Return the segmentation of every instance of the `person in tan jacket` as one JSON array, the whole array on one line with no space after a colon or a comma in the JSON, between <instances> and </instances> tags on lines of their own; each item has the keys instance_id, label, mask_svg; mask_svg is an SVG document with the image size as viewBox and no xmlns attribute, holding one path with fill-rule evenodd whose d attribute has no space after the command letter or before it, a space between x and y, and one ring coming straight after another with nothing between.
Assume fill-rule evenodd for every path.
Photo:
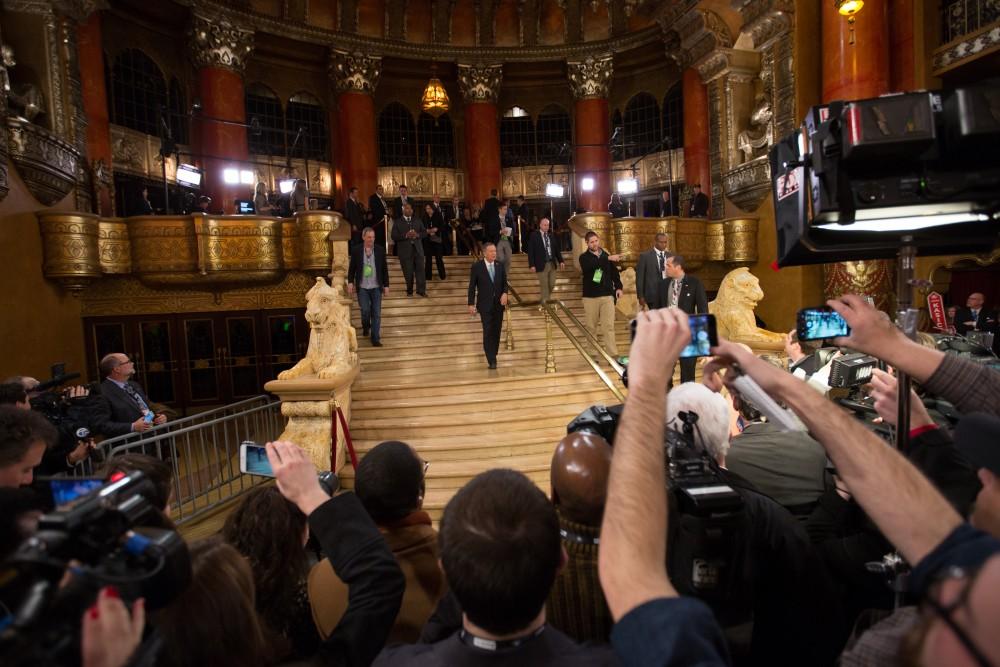
<instances>
[{"instance_id":1,"label":"person in tan jacket","mask_svg":"<svg viewBox=\"0 0 1000 667\"><path fill-rule=\"evenodd\" d=\"M424 477L427 465L408 444L396 441L386 441L376 446L363 457L356 472L355 492L366 510L378 526L404 574L406 585L401 607L386 644L417 642L422 628L447 590L445 579L438 565L439 558L437 536L428 514L421 509L424 495ZM313 567L308 576L308 593L315 625L324 639L329 636L344 614L348 604L348 588L335 574L328 560L324 559Z\"/></svg>"}]
</instances>

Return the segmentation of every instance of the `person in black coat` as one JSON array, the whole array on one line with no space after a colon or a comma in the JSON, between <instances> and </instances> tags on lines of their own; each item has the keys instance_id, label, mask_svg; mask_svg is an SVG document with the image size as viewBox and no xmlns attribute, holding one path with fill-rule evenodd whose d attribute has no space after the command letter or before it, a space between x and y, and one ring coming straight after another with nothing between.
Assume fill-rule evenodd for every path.
<instances>
[{"instance_id":1,"label":"person in black coat","mask_svg":"<svg viewBox=\"0 0 1000 667\"><path fill-rule=\"evenodd\" d=\"M493 189L490 196L485 202L478 218L482 224L484 229L485 241L490 242L495 244L499 241L501 226L499 211L501 204L497 196L497 190Z\"/></svg>"},{"instance_id":2,"label":"person in black coat","mask_svg":"<svg viewBox=\"0 0 1000 667\"><path fill-rule=\"evenodd\" d=\"M470 280L468 290L468 304L470 316L479 312L483 330L483 348L490 369L495 369L504 311L507 301L507 278L503 265L496 261L497 251L495 244L488 243L483 247L484 259L473 263L470 270Z\"/></svg>"},{"instance_id":3,"label":"person in black coat","mask_svg":"<svg viewBox=\"0 0 1000 667\"><path fill-rule=\"evenodd\" d=\"M406 185L400 185L398 188L399 196L393 201L393 207L397 214L402 214L405 205L409 205L415 209L413 210L419 210L413 198L408 198L408 190Z\"/></svg>"},{"instance_id":4,"label":"person in black coat","mask_svg":"<svg viewBox=\"0 0 1000 667\"><path fill-rule=\"evenodd\" d=\"M628 216L628 207L626 203L624 203L618 193L613 193L608 205L608 210L611 214L613 218L620 218Z\"/></svg>"},{"instance_id":5,"label":"person in black coat","mask_svg":"<svg viewBox=\"0 0 1000 667\"><path fill-rule=\"evenodd\" d=\"M368 208L370 216L370 224L375 232L375 244L385 247L388 230L387 231L386 215L389 214L388 205L384 197L384 187L380 184L375 187L375 192L369 197Z\"/></svg>"},{"instance_id":6,"label":"person in black coat","mask_svg":"<svg viewBox=\"0 0 1000 667\"><path fill-rule=\"evenodd\" d=\"M702 283L697 277L687 275L685 271L685 261L682 255L674 255L666 259L665 264L667 275L671 279L667 287L667 306L676 306L688 314L705 314L709 312L706 292ZM696 358L681 358L680 362L681 370L681 382L694 381L695 377Z\"/></svg>"},{"instance_id":7,"label":"person in black coat","mask_svg":"<svg viewBox=\"0 0 1000 667\"><path fill-rule=\"evenodd\" d=\"M679 207L677 201L673 199L671 189L667 189L663 190L659 202L659 217L679 216Z\"/></svg>"},{"instance_id":8,"label":"person in black coat","mask_svg":"<svg viewBox=\"0 0 1000 667\"><path fill-rule=\"evenodd\" d=\"M688 217L699 217L703 218L708 217L709 205L709 200L706 194L702 192L700 183L694 183L692 187L693 192L689 207Z\"/></svg>"},{"instance_id":9,"label":"person in black coat","mask_svg":"<svg viewBox=\"0 0 1000 667\"><path fill-rule=\"evenodd\" d=\"M385 249L375 244L375 233L369 226L362 231L362 242L351 251L348 275L348 291L352 294L357 293L361 316L364 337L370 334L373 347L380 347L380 318L382 297L389 293L389 276Z\"/></svg>"},{"instance_id":10,"label":"person in black coat","mask_svg":"<svg viewBox=\"0 0 1000 667\"><path fill-rule=\"evenodd\" d=\"M344 215L350 225L351 231L350 244L352 248L361 242L361 233L364 226L364 213L361 202L358 199L358 187L350 187L349 194L345 202Z\"/></svg>"},{"instance_id":11,"label":"person in black coat","mask_svg":"<svg viewBox=\"0 0 1000 667\"><path fill-rule=\"evenodd\" d=\"M428 234L423 240L425 263L424 267L426 280L430 281L433 276L432 259L436 261L438 276L440 280L446 280L446 273L443 259L446 236L450 236L450 229L446 224L439 205L436 209L433 204L429 203L424 206L424 219Z\"/></svg>"}]
</instances>

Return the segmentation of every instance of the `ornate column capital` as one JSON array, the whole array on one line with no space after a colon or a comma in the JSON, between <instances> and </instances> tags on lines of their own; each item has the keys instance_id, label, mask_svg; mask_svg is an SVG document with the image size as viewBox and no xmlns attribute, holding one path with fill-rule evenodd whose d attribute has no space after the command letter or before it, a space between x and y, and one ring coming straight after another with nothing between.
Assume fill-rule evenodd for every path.
<instances>
[{"instance_id":1,"label":"ornate column capital","mask_svg":"<svg viewBox=\"0 0 1000 667\"><path fill-rule=\"evenodd\" d=\"M364 54L360 52L330 51L329 76L337 92L349 92L373 94L379 82L381 71L381 57Z\"/></svg>"},{"instance_id":2,"label":"ornate column capital","mask_svg":"<svg viewBox=\"0 0 1000 667\"><path fill-rule=\"evenodd\" d=\"M743 4L739 9L740 14L743 21L743 31L749 34L752 40L754 49L760 49L772 40L792 30L793 26L794 2L790 0L743 0Z\"/></svg>"},{"instance_id":3,"label":"ornate column capital","mask_svg":"<svg viewBox=\"0 0 1000 667\"><path fill-rule=\"evenodd\" d=\"M192 60L197 67L216 67L229 69L242 74L248 58L254 47L254 32L222 16L210 17L198 14L192 14L192 19L188 34Z\"/></svg>"},{"instance_id":4,"label":"ornate column capital","mask_svg":"<svg viewBox=\"0 0 1000 667\"><path fill-rule=\"evenodd\" d=\"M567 61L568 79L574 98L578 100L601 98L608 98L610 83L613 71L613 58L611 54L607 54L596 57L589 56L582 61Z\"/></svg>"},{"instance_id":5,"label":"ornate column capital","mask_svg":"<svg viewBox=\"0 0 1000 667\"><path fill-rule=\"evenodd\" d=\"M503 68L502 64L471 65L465 64L458 64L458 80L463 98L466 103L489 103L496 104L502 80Z\"/></svg>"}]
</instances>

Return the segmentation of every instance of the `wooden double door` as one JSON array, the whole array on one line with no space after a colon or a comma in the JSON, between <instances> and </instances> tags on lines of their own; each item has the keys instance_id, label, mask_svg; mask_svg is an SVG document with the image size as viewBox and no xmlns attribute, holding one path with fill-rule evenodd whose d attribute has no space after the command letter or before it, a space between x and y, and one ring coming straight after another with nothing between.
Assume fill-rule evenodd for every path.
<instances>
[{"instance_id":1,"label":"wooden double door","mask_svg":"<svg viewBox=\"0 0 1000 667\"><path fill-rule=\"evenodd\" d=\"M127 354L135 361L136 375L134 379L144 387L151 400L169 405L182 412L187 409L226 404L263 393L263 385L294 364L305 354L309 333L303 309L155 315L92 317L84 319L86 345L88 353L88 374L91 380L100 380L99 361L106 354L119 351Z\"/></svg>"}]
</instances>

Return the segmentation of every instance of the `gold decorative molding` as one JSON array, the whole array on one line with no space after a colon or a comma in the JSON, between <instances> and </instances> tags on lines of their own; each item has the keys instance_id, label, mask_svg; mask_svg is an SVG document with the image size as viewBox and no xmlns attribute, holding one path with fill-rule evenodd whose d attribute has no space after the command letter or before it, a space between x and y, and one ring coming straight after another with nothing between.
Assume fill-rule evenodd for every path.
<instances>
[{"instance_id":1,"label":"gold decorative molding","mask_svg":"<svg viewBox=\"0 0 1000 667\"><path fill-rule=\"evenodd\" d=\"M373 94L380 80L382 58L357 51L350 52L333 50L330 54L329 76L336 92L351 92Z\"/></svg>"},{"instance_id":2,"label":"gold decorative molding","mask_svg":"<svg viewBox=\"0 0 1000 667\"><path fill-rule=\"evenodd\" d=\"M746 216L710 222L700 219L674 217L658 218L629 217L612 219L609 213L591 212L572 216L568 222L574 234L574 248L583 248L582 239L590 230L601 236L603 246L610 252L624 255L622 265L627 268L635 267L640 253L652 248L655 235L660 232L667 235L668 250L683 256L690 269L702 269L704 273L720 278L728 269L719 269L712 264L743 265L755 262L758 256L758 218Z\"/></svg>"},{"instance_id":3,"label":"gold decorative molding","mask_svg":"<svg viewBox=\"0 0 1000 667\"><path fill-rule=\"evenodd\" d=\"M853 261L824 264L824 294L827 299L832 299L848 293L872 297L877 308L888 311L894 296L895 278L895 262L891 260L858 260Z\"/></svg>"},{"instance_id":4,"label":"gold decorative molding","mask_svg":"<svg viewBox=\"0 0 1000 667\"><path fill-rule=\"evenodd\" d=\"M214 67L232 70L242 75L254 45L254 31L224 15L193 12L191 23L188 33L191 58L197 68Z\"/></svg>"},{"instance_id":5,"label":"gold decorative molding","mask_svg":"<svg viewBox=\"0 0 1000 667\"><path fill-rule=\"evenodd\" d=\"M152 314L171 314L179 312L204 312L301 308L306 293L314 283L314 275L292 270L278 283L271 285L258 285L242 287L229 287L223 290L213 291L207 287L150 287L131 275L107 276L93 282L80 295L83 317Z\"/></svg>"},{"instance_id":6,"label":"gold decorative molding","mask_svg":"<svg viewBox=\"0 0 1000 667\"><path fill-rule=\"evenodd\" d=\"M939 77L945 74L950 70L983 57L1000 49L1000 22L995 22L976 31L962 36L935 50L932 56L933 75Z\"/></svg>"},{"instance_id":7,"label":"gold decorative molding","mask_svg":"<svg viewBox=\"0 0 1000 667\"><path fill-rule=\"evenodd\" d=\"M757 242L759 223L759 219L755 217L741 217L739 218L729 218L721 221L724 231L724 261L728 264L752 264L758 260L758 246Z\"/></svg>"},{"instance_id":8,"label":"gold decorative molding","mask_svg":"<svg viewBox=\"0 0 1000 667\"><path fill-rule=\"evenodd\" d=\"M132 265L131 258L131 247L127 225L123 219L100 219L98 225L98 250L101 273L106 275L113 274L127 274L131 272Z\"/></svg>"},{"instance_id":9,"label":"gold decorative molding","mask_svg":"<svg viewBox=\"0 0 1000 667\"><path fill-rule=\"evenodd\" d=\"M608 98L613 69L613 58L611 54L595 56L589 56L580 61L567 61L567 74L570 87L575 99L579 100L599 98Z\"/></svg>"},{"instance_id":10,"label":"gold decorative molding","mask_svg":"<svg viewBox=\"0 0 1000 667\"><path fill-rule=\"evenodd\" d=\"M406 184L410 195L419 199L437 195L446 200L456 196L464 197L464 177L463 173L454 169L419 167L379 167L378 172L378 183L382 185L388 200L394 199L400 185Z\"/></svg>"},{"instance_id":11,"label":"gold decorative molding","mask_svg":"<svg viewBox=\"0 0 1000 667\"><path fill-rule=\"evenodd\" d=\"M300 268L325 273L330 271L346 273L348 229L339 213L328 211L309 211L288 219L253 216L216 216L200 214L185 216L143 216L101 219L94 215L44 212L38 214L45 253L44 276L65 284L69 290L78 290L100 275L130 274L151 287L189 287L215 290L262 283L274 284L282 280L288 270Z\"/></svg>"},{"instance_id":12,"label":"gold decorative molding","mask_svg":"<svg viewBox=\"0 0 1000 667\"><path fill-rule=\"evenodd\" d=\"M458 80L463 98L466 103L487 103L496 104L498 98L502 80L503 64L459 64L458 66Z\"/></svg>"},{"instance_id":13,"label":"gold decorative molding","mask_svg":"<svg viewBox=\"0 0 1000 667\"><path fill-rule=\"evenodd\" d=\"M98 239L99 233L99 218L95 215L84 213L43 211L37 214L43 241L43 272L46 277L59 283L72 294L77 294L94 280L101 276L101 268Z\"/></svg>"},{"instance_id":14,"label":"gold decorative molding","mask_svg":"<svg viewBox=\"0 0 1000 667\"><path fill-rule=\"evenodd\" d=\"M73 190L77 179L79 152L71 145L40 126L28 122L23 118L8 116L6 122L9 139L8 146L10 158L17 167L19 174L34 197L45 206L52 206L60 201Z\"/></svg>"}]
</instances>

